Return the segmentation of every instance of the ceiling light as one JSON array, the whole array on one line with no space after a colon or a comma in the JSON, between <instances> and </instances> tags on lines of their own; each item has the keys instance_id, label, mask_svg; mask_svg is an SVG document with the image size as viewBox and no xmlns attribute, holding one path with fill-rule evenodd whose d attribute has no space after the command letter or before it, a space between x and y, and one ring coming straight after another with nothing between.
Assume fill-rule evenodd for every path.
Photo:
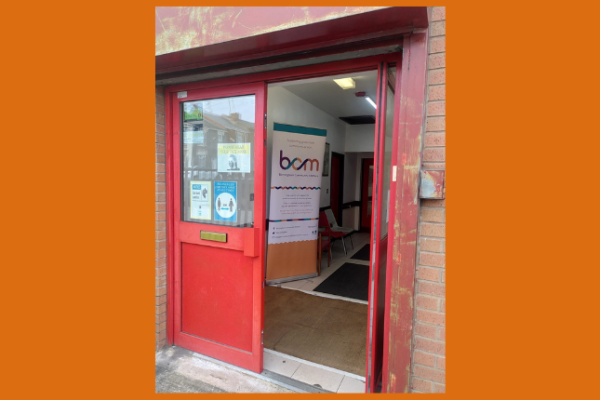
<instances>
[{"instance_id":1,"label":"ceiling light","mask_svg":"<svg viewBox=\"0 0 600 400\"><path fill-rule=\"evenodd\" d=\"M363 97L376 109L377 109L377 107L375 103L370 99L371 98L367 96Z\"/></svg>"},{"instance_id":2,"label":"ceiling light","mask_svg":"<svg viewBox=\"0 0 600 400\"><path fill-rule=\"evenodd\" d=\"M344 78L340 79L334 79L334 80L343 90L355 88L355 81L351 78Z\"/></svg>"}]
</instances>

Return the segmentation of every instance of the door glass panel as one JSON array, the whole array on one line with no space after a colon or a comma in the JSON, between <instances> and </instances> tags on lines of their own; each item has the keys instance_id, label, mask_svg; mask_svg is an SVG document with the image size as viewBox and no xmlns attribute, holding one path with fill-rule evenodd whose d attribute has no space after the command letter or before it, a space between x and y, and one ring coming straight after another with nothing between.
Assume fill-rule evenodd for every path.
<instances>
[{"instance_id":1,"label":"door glass panel","mask_svg":"<svg viewBox=\"0 0 600 400\"><path fill-rule=\"evenodd\" d=\"M391 179L392 150L393 140L392 136L393 134L394 100L394 90L391 86L392 83L388 80L386 87L386 105L384 146L383 157L384 155L383 166L382 197L381 199L382 209L380 228L381 239L385 238L388 232L389 210L390 187ZM395 67L389 69L389 77L395 77L396 69Z\"/></svg>"},{"instance_id":2,"label":"door glass panel","mask_svg":"<svg viewBox=\"0 0 600 400\"><path fill-rule=\"evenodd\" d=\"M252 227L254 219L254 143L255 121L255 95L181 102L181 149L182 221L236 227Z\"/></svg>"}]
</instances>

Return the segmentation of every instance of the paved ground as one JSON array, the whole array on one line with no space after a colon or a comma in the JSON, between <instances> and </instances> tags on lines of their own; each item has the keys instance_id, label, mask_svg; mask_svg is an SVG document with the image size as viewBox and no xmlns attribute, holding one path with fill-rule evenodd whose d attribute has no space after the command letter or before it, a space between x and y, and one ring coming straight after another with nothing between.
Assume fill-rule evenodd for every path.
<instances>
[{"instance_id":1,"label":"paved ground","mask_svg":"<svg viewBox=\"0 0 600 400\"><path fill-rule=\"evenodd\" d=\"M218 362L214 362L188 350L173 346L161 349L156 355L155 369L156 373L155 387L157 393L289 393L293 393L297 390L292 390L251 373L244 372L240 369Z\"/></svg>"}]
</instances>

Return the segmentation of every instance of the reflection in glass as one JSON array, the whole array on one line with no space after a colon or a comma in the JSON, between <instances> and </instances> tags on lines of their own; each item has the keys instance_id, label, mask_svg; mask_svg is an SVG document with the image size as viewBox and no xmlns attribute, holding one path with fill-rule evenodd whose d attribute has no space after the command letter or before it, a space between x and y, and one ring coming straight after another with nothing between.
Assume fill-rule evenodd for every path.
<instances>
[{"instance_id":1,"label":"reflection in glass","mask_svg":"<svg viewBox=\"0 0 600 400\"><path fill-rule=\"evenodd\" d=\"M382 239L386 237L388 233L389 207L391 176L393 135L394 99L394 91L390 84L389 80L386 86L386 104L384 148L383 175L381 198L382 211L380 223L380 233ZM396 68L394 67L389 69L390 78L395 76Z\"/></svg>"},{"instance_id":2,"label":"reflection in glass","mask_svg":"<svg viewBox=\"0 0 600 400\"><path fill-rule=\"evenodd\" d=\"M181 147L182 221L238 227L253 227L254 198L254 142L255 120L255 95L183 102L181 108L182 145Z\"/></svg>"}]
</instances>

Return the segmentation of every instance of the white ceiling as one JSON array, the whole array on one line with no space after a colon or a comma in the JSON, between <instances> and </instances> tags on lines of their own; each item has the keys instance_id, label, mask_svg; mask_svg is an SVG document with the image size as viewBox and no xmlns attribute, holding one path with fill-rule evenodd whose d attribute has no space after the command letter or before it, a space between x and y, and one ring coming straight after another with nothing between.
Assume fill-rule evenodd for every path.
<instances>
[{"instance_id":1,"label":"white ceiling","mask_svg":"<svg viewBox=\"0 0 600 400\"><path fill-rule=\"evenodd\" d=\"M281 86L330 115L337 118L349 116L368 115L375 116L375 108L371 105L363 98L354 96L356 92L364 91L376 103L376 85L377 75L376 71L370 71L368 72L362 72L361 75L347 75L308 79L300 81L278 83L272 86ZM356 82L356 88L344 90L332 80L346 77L350 77Z\"/></svg>"}]
</instances>

